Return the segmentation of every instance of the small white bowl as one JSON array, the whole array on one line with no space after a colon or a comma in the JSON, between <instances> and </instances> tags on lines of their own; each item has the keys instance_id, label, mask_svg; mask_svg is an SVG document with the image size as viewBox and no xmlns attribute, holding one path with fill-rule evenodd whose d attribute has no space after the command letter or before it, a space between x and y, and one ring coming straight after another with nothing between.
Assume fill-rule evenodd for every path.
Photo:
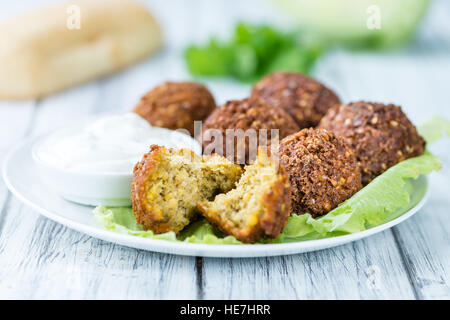
<instances>
[{"instance_id":1,"label":"small white bowl","mask_svg":"<svg viewBox=\"0 0 450 320\"><path fill-rule=\"evenodd\" d=\"M128 173L117 173L101 172L97 173L85 172L77 172L58 167L45 162L37 156L37 151L39 147L50 135L45 135L34 142L31 152L33 160L36 165L39 175L45 184L66 200L85 205L98 206L98 205L113 206L127 206L131 205L130 199L131 195L131 184L133 177L132 172ZM195 153L201 154L201 146L198 141L182 133L166 129L172 135L171 139L179 135L179 141L189 141L190 145Z\"/></svg>"},{"instance_id":2,"label":"small white bowl","mask_svg":"<svg viewBox=\"0 0 450 320\"><path fill-rule=\"evenodd\" d=\"M54 191L67 200L77 203L87 205L96 206L101 204L107 206L128 206L132 203L130 201L131 191L131 184L133 177L132 173L127 174L123 173L85 173L73 172L52 166L45 163L35 156L35 152L33 152L33 159L37 167L39 175L45 184Z\"/></svg>"}]
</instances>

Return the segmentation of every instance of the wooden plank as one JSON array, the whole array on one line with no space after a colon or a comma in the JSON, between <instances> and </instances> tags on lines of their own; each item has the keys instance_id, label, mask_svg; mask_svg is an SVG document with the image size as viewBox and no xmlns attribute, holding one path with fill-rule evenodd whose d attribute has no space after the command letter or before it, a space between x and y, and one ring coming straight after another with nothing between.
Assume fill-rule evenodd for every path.
<instances>
[{"instance_id":1,"label":"wooden plank","mask_svg":"<svg viewBox=\"0 0 450 320\"><path fill-rule=\"evenodd\" d=\"M22 138L27 135L27 131L33 121L34 115L35 105L34 101L14 102L4 102L0 102L0 168L3 164L4 158L9 150ZM2 224L7 214L8 205L12 196L10 194L7 190L2 177L0 177L0 231L2 228Z\"/></svg>"},{"instance_id":2,"label":"wooden plank","mask_svg":"<svg viewBox=\"0 0 450 320\"><path fill-rule=\"evenodd\" d=\"M432 148L436 154L440 154L439 150L447 150L441 156L444 166L441 172L432 175L430 179L430 197L427 204L417 215L394 228L394 233L418 298L423 299L450 299L450 217L449 213L450 201L448 183L450 179L450 140L440 142Z\"/></svg>"},{"instance_id":3,"label":"wooden plank","mask_svg":"<svg viewBox=\"0 0 450 320\"><path fill-rule=\"evenodd\" d=\"M231 298L314 299L391 299L447 297L448 293L449 248L448 243L448 223L444 209L447 204L442 201L448 197L448 191L443 191L429 201L438 204L427 207L413 219L399 226L394 232L388 231L365 240L337 248L298 256L261 259L236 260L204 259L203 264L203 294L205 298L227 299ZM412 120L418 123L435 114L449 115L450 108L442 108L448 104L444 86L448 85L447 76L450 69L450 59L439 54L432 59L426 56L395 53L376 54L339 52L328 55L316 68L316 76L338 92L344 102L359 100L368 100L401 104ZM424 216L427 211L433 212L433 220L430 224ZM378 289L372 285L379 275ZM441 190L449 190L441 181Z\"/></svg>"},{"instance_id":4,"label":"wooden plank","mask_svg":"<svg viewBox=\"0 0 450 320\"><path fill-rule=\"evenodd\" d=\"M450 218L448 214L448 209L450 205L450 195L448 184L450 177L450 143L448 139L440 141L433 145L428 146L433 153L441 157L443 164L443 169L439 173L430 175L430 197L426 205L416 216L393 229L393 231L418 299L450 299ZM407 77L410 91L415 93L408 97L408 103L415 106L414 110L417 115L416 122L423 121L433 115L440 115L450 119L450 108L448 108L448 75L450 71L450 59L441 55L438 50L435 58L423 57L417 68L411 68L405 72Z\"/></svg>"},{"instance_id":5,"label":"wooden plank","mask_svg":"<svg viewBox=\"0 0 450 320\"><path fill-rule=\"evenodd\" d=\"M151 253L119 246L91 238L69 229L40 216L17 200L12 198L7 209L8 213L4 220L4 227L0 237L0 287L4 288L0 293L1 298L120 298L192 298L196 297L195 259ZM101 101L110 101L99 96L98 84L93 83L51 97L40 102L34 126L31 135L37 135L62 126L88 118L93 112L104 111ZM101 86L106 86L103 94L111 91L106 82Z\"/></svg>"},{"instance_id":6,"label":"wooden plank","mask_svg":"<svg viewBox=\"0 0 450 320\"><path fill-rule=\"evenodd\" d=\"M123 247L91 238L73 231L40 216L13 198L9 203L4 221L4 229L0 236L0 287L5 289L0 291L1 298L94 298L115 299L138 298L152 299L159 298L193 298L197 297L195 258L179 257L152 253ZM32 134L37 135L71 123L85 119L93 114L108 112L129 111L144 92L148 90L163 79L180 78L181 62L174 65L170 51L165 55L159 55L154 59L148 60L117 75L105 78L98 82L76 88L43 100L40 104Z\"/></svg>"},{"instance_id":7,"label":"wooden plank","mask_svg":"<svg viewBox=\"0 0 450 320\"><path fill-rule=\"evenodd\" d=\"M0 298L44 299L143 299L196 298L195 283L193 259L153 253L123 247L92 238L73 231L38 215L14 200L11 206L10 212L14 219L9 220L0 240L0 247L2 258L0 265ZM20 221L26 218L26 223Z\"/></svg>"},{"instance_id":8,"label":"wooden plank","mask_svg":"<svg viewBox=\"0 0 450 320\"><path fill-rule=\"evenodd\" d=\"M438 50L427 54L401 54L397 53L380 55L366 54L338 54L337 58L342 62L334 67L339 69L346 65L346 76L335 83L343 87L346 101L365 99L386 102L391 102L402 105L403 109L414 123L419 124L435 115L440 115L450 119L450 108L446 107L448 103L448 75L450 71L450 59ZM427 204L416 216L393 229L393 234L404 265L406 269L416 297L422 299L449 298L449 271L450 267L449 254L450 243L449 239L448 202L449 196L448 187L450 158L449 143L447 139L430 147L433 152L442 158L445 168L438 174L432 174L430 182L431 196Z\"/></svg>"},{"instance_id":9,"label":"wooden plank","mask_svg":"<svg viewBox=\"0 0 450 320\"><path fill-rule=\"evenodd\" d=\"M401 257L398 252L391 234L387 231L367 239L343 246L320 251L297 255L267 258L249 259L203 259L202 290L205 299L411 299L415 297L402 264Z\"/></svg>"},{"instance_id":10,"label":"wooden plank","mask_svg":"<svg viewBox=\"0 0 450 320\"><path fill-rule=\"evenodd\" d=\"M27 130L30 126L33 118L33 113L35 106L35 102L33 101L14 102L10 101L0 102L0 163L2 163L4 157L11 147L12 147L22 138L27 134Z\"/></svg>"},{"instance_id":11,"label":"wooden plank","mask_svg":"<svg viewBox=\"0 0 450 320\"><path fill-rule=\"evenodd\" d=\"M396 54L381 56L356 54L341 56L342 60L351 59L353 67L348 69L346 85L352 88L353 95L350 99L359 99L358 94L364 93L372 100L379 96L381 101L396 103L402 105L403 109L415 123L419 124L434 115L440 115L450 119L450 109L446 107L448 103L447 93L448 89L448 75L450 71L450 60L438 50L434 53L407 55ZM426 206L416 216L393 229L393 234L405 266L416 297L420 299L433 299L437 298L446 299L450 298L449 277L450 262L449 257L449 241L448 202L449 194L447 185L450 175L448 170L450 154L448 140L431 147L434 153L442 157L444 164L444 169L438 174L432 175L430 182L431 196ZM369 76L362 78L356 74L359 72ZM343 64L350 65L349 61Z\"/></svg>"},{"instance_id":12,"label":"wooden plank","mask_svg":"<svg viewBox=\"0 0 450 320\"><path fill-rule=\"evenodd\" d=\"M407 251L409 238L414 238L417 232L413 233L409 230L403 238L396 232L388 231L360 242L334 249L303 255L270 259L228 260L218 260L204 259L203 264L203 290L205 298L248 298L269 297L275 299L284 298L317 299L396 299L430 297L436 296L446 297L448 278L448 249L437 253L433 248L432 239L428 239L429 248L418 248L413 252ZM448 108L443 109L445 95L439 95L439 87L443 85L450 66L448 58L439 57L431 63L426 57L401 55L397 53L379 54L355 53L339 52L330 55L317 66L316 76L338 92L344 102L362 100L399 103L417 124L434 114L449 114ZM430 235L438 231L442 246L447 243L448 231L428 225ZM374 289L371 280L375 275L379 275L379 289ZM425 286L418 279L430 279L430 290ZM423 224L416 224L413 220L407 224L422 229ZM224 287L221 291L215 290L220 284ZM433 263L426 264L420 263L420 259ZM408 255L419 258L414 259Z\"/></svg>"},{"instance_id":13,"label":"wooden plank","mask_svg":"<svg viewBox=\"0 0 450 320\"><path fill-rule=\"evenodd\" d=\"M114 245L79 234L41 217L14 199L5 202L6 193L0 180L0 207L5 206L0 217L0 225L4 225L0 235L0 297L37 298L221 298L373 298L377 299L398 298L448 298L449 244L446 209L449 205L447 187L448 171L443 171L443 175L435 175L431 181L433 188L429 204L415 217L396 228L365 240L337 248L303 255L257 259L196 259L171 256L150 253ZM344 100L369 99L401 103L413 120L418 121L433 113L449 114L447 94L449 61L444 55L425 56L393 54L351 54L338 52L323 61L318 67L317 76L341 94ZM117 76L106 78L100 82L78 88L45 100L41 103L32 134L39 134L59 126L84 118L93 113L130 110L141 94L162 80L178 80L188 78L179 53L170 50ZM196 29L185 27L180 32L179 24L164 24L165 29L172 38L169 47L183 47L193 39L202 40L206 34L230 30L237 14L230 6L221 5L228 10L224 24L214 15L208 16L207 23L193 21L191 12L203 7L204 1L189 6L189 10L178 9L183 25L196 25ZM23 109L5 109L0 104L0 160L7 148L25 134L30 122L32 103ZM425 47L433 43L436 51L442 50L436 40L448 41L448 24L437 23L433 13L434 28L426 28L427 41L420 43ZM233 94L242 95L247 88L208 81L220 103ZM148 2L170 22L173 11L158 2ZM239 8L240 14L245 15L245 8ZM433 9L434 13L446 11ZM185 2L177 1L179 7ZM441 0L434 3L447 3Z\"/></svg>"}]
</instances>

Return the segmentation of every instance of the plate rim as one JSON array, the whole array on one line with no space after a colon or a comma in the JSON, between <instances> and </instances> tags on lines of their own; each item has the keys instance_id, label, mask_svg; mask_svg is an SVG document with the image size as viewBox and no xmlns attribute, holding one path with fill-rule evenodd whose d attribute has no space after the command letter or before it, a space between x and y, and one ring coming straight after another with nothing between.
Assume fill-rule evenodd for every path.
<instances>
[{"instance_id":1,"label":"plate rim","mask_svg":"<svg viewBox=\"0 0 450 320\"><path fill-rule=\"evenodd\" d=\"M152 239L117 233L100 227L91 226L62 216L52 210L47 209L29 199L16 189L8 174L11 159L23 148L40 137L25 139L9 150L3 162L2 169L2 176L6 186L13 195L25 204L47 218L74 230L101 240L120 244L125 246L160 253L188 256L226 258L244 258L274 256L289 255L321 250L362 239L390 228L408 219L420 210L427 201L430 191L427 175L421 175L424 181L426 190L421 200L412 208L402 215L381 225L362 231L351 234L328 238L286 243L256 244L206 244L183 242L177 242L159 239Z\"/></svg>"}]
</instances>

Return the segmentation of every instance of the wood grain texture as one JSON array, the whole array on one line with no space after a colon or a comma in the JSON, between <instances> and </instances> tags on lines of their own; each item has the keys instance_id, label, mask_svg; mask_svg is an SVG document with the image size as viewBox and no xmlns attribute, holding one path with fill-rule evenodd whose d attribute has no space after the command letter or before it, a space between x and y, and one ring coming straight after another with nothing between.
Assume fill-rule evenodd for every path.
<instances>
[{"instance_id":1,"label":"wood grain texture","mask_svg":"<svg viewBox=\"0 0 450 320\"><path fill-rule=\"evenodd\" d=\"M14 199L11 203L8 216L5 222L5 228L0 238L0 250L2 257L0 268L0 298L41 299L145 299L196 298L195 273L193 259L159 254L118 246L80 234L40 216Z\"/></svg>"},{"instance_id":2,"label":"wood grain texture","mask_svg":"<svg viewBox=\"0 0 450 320\"><path fill-rule=\"evenodd\" d=\"M264 259L203 259L203 297L208 298L228 299L233 298L310 299L411 299L448 298L448 276L450 265L448 261L450 244L448 234L448 205L445 201L450 195L447 187L441 188L450 177L445 170L431 180L441 192L430 198L436 201L426 206L417 216L394 229L350 245L302 255ZM450 118L450 108L446 93L449 81L445 80L450 71L450 58L439 51L432 55L411 52L377 53L350 53L336 50L316 66L315 75L338 92L344 102L363 100L399 103L414 122L419 123L436 114ZM444 165L450 165L448 152L437 152L443 157ZM428 41L433 41L433 35L428 34ZM449 150L448 146L439 150ZM431 12L437 12L433 6ZM216 287L225 287L217 291Z\"/></svg>"},{"instance_id":3,"label":"wood grain texture","mask_svg":"<svg viewBox=\"0 0 450 320\"><path fill-rule=\"evenodd\" d=\"M165 299L169 298L240 299L450 299L450 269L449 208L450 150L448 140L432 146L432 151L441 156L444 163L443 171L431 177L431 198L417 215L393 229L345 246L299 255L253 259L208 259L173 256L132 249L95 239L69 229L42 217L10 195L0 179L0 298L43 299ZM230 5L226 1L218 2L219 14L211 11L216 6L208 0L176 1L145 1L160 19L168 39L166 47L159 55L120 73L39 101L0 102L0 164L10 147L26 136L35 136L101 113L129 111L145 91L164 80L183 80L189 78L183 64L181 48L193 41L202 42L213 32L225 37L236 20L265 21L271 13L266 3L251 0ZM437 113L450 118L448 87L450 37L449 3L445 0L436 0L432 6L415 42L410 48L384 53L374 53L335 51L319 62L314 75L337 91L345 102L362 99L400 104L416 124ZM249 91L249 85L241 85L225 80L204 80L213 92L219 104L228 99L245 97ZM20 9L16 2L11 2L10 13ZM6 16L6 10L1 12L0 19ZM177 19L171 19L176 8ZM252 15L246 13L250 7Z\"/></svg>"},{"instance_id":4,"label":"wood grain texture","mask_svg":"<svg viewBox=\"0 0 450 320\"><path fill-rule=\"evenodd\" d=\"M32 124L35 112L35 103L32 101L25 101L27 102L5 103L0 103L0 164L2 164L7 151L23 138L28 135L28 131ZM2 177L0 177L0 233L3 228L5 218L9 210L11 199L11 195L8 190L7 190Z\"/></svg>"},{"instance_id":5,"label":"wood grain texture","mask_svg":"<svg viewBox=\"0 0 450 320\"><path fill-rule=\"evenodd\" d=\"M305 254L270 258L248 259L203 259L203 290L205 299L357 299L413 299L414 295L391 234L387 231L367 239L343 246Z\"/></svg>"},{"instance_id":6,"label":"wood grain texture","mask_svg":"<svg viewBox=\"0 0 450 320\"><path fill-rule=\"evenodd\" d=\"M161 298L196 298L196 276L194 258L184 258L147 252L123 247L91 238L71 230L40 216L13 197L6 205L5 216L2 215L3 230L0 236L0 288L0 298L38 298L89 299L101 297L105 299ZM37 104L32 127L28 129L29 135L35 136L65 125L84 120L98 112L105 112L99 106L104 106L98 84L87 85L46 99ZM107 86L108 81L102 84Z\"/></svg>"},{"instance_id":7,"label":"wood grain texture","mask_svg":"<svg viewBox=\"0 0 450 320\"><path fill-rule=\"evenodd\" d=\"M419 214L392 229L396 239L415 292L418 299L445 299L450 300L450 238L449 233L450 217L449 213L450 201L448 183L450 179L450 154L447 152L440 155L445 166L440 173L432 175L430 181L430 200ZM433 146L433 151L439 154L439 150L450 150L450 140L444 140Z\"/></svg>"}]
</instances>

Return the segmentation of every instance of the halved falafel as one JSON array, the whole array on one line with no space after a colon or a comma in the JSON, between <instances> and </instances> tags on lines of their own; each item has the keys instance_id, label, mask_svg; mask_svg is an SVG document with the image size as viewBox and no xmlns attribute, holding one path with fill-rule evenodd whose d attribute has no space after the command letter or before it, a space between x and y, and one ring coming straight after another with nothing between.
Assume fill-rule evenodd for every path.
<instances>
[{"instance_id":1,"label":"halved falafel","mask_svg":"<svg viewBox=\"0 0 450 320\"><path fill-rule=\"evenodd\" d=\"M140 100L133 111L147 120L151 125L171 129L187 129L194 136L194 120L203 121L216 107L215 101L209 90L204 86L200 84L191 82L165 82L146 93Z\"/></svg>"},{"instance_id":2,"label":"halved falafel","mask_svg":"<svg viewBox=\"0 0 450 320\"><path fill-rule=\"evenodd\" d=\"M402 111L400 107L392 104L384 104L361 101L346 105L342 105L329 110L325 117L321 120L319 127L331 131L344 138L354 151L362 173L362 181L365 186L376 177L392 166L403 160L421 155L424 151L425 145L425 141L417 132L416 128Z\"/></svg>"},{"instance_id":3,"label":"halved falafel","mask_svg":"<svg viewBox=\"0 0 450 320\"><path fill-rule=\"evenodd\" d=\"M198 203L198 208L210 223L226 234L232 235L237 239L246 243L253 243L262 238L276 238L284 228L291 213L291 201L289 180L283 169L279 167L277 161L272 160L265 152L259 151L258 156L254 163L245 167L245 171L234 189L226 193L217 195L214 201L202 201Z\"/></svg>"},{"instance_id":4,"label":"halved falafel","mask_svg":"<svg viewBox=\"0 0 450 320\"><path fill-rule=\"evenodd\" d=\"M199 156L187 149L167 149L161 146L151 145L150 150L134 168L134 177L132 183L131 200L136 221L143 226L144 230L151 230L156 234L172 231L178 233L195 218L198 212L196 208L197 203L202 200L212 199L217 193L228 191L234 187L241 174L241 167L232 163L225 158L217 155L209 156Z\"/></svg>"},{"instance_id":5,"label":"halved falafel","mask_svg":"<svg viewBox=\"0 0 450 320\"><path fill-rule=\"evenodd\" d=\"M271 105L284 110L293 117L300 129L314 127L319 123L320 119L324 116L328 109L340 103L338 96L333 91L314 79L302 74L285 72L276 72L266 76L254 85L252 92L252 97L261 99Z\"/></svg>"},{"instance_id":6,"label":"halved falafel","mask_svg":"<svg viewBox=\"0 0 450 320\"><path fill-rule=\"evenodd\" d=\"M361 189L361 174L353 150L347 145L343 139L324 129L310 129L302 130L283 139L280 144L279 151L280 166L284 168L288 174L292 189L292 200L293 212L298 214L309 213L313 216L319 216L327 213Z\"/></svg>"},{"instance_id":7,"label":"halved falafel","mask_svg":"<svg viewBox=\"0 0 450 320\"><path fill-rule=\"evenodd\" d=\"M269 148L272 142L277 138L276 142L288 135L298 131L299 128L291 116L281 109L274 108L260 100L247 98L248 99L229 101L219 108L218 108L204 121L202 136L202 141L204 152L208 153L213 151L226 157L237 164L250 164L256 157L258 147L262 145ZM253 132L255 139L249 138ZM215 146L221 149L210 148L210 146ZM274 133L271 129L275 129Z\"/></svg>"}]
</instances>

